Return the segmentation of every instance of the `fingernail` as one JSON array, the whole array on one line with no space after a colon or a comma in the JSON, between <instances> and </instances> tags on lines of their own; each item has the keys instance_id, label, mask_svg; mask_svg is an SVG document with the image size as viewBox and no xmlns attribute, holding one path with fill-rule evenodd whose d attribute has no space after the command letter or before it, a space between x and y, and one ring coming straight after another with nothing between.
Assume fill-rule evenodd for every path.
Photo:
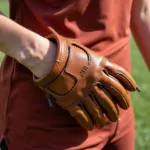
<instances>
[{"instance_id":1,"label":"fingernail","mask_svg":"<svg viewBox=\"0 0 150 150\"><path fill-rule=\"evenodd\" d=\"M122 119L118 118L118 122L119 121Z\"/></svg>"}]
</instances>

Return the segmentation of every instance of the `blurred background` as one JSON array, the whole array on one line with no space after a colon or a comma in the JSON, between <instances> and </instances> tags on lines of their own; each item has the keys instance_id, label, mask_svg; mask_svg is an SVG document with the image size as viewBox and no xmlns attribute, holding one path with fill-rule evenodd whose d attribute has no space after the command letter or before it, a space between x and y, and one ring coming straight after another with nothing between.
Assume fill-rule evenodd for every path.
<instances>
[{"instance_id":1,"label":"blurred background","mask_svg":"<svg viewBox=\"0 0 150 150\"><path fill-rule=\"evenodd\" d=\"M131 42L131 53L132 67L133 69L132 74L135 79L140 87L142 91L141 93L137 93L137 92L132 94L133 104L135 113L136 125L136 150L150 150L150 75L148 70L143 60L133 39L132 37L130 44ZM0 0L0 9L5 15L9 16L9 9L8 0ZM4 55L1 52L0 55L0 64L2 60Z\"/></svg>"}]
</instances>

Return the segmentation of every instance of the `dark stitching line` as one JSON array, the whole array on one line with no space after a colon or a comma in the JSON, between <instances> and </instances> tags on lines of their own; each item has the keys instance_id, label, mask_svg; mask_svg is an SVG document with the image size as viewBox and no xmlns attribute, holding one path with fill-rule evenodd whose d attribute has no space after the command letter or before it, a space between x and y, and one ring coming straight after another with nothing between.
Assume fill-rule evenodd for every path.
<instances>
[{"instance_id":1,"label":"dark stitching line","mask_svg":"<svg viewBox=\"0 0 150 150\"><path fill-rule=\"evenodd\" d=\"M68 56L64 69L60 72L64 71L66 74L75 79L75 82L73 86L71 86L73 87L69 89L69 91L64 94L58 94L56 93L52 90L48 88L45 88L54 94L58 96L64 96L68 94L68 92L69 94L71 90L72 92L72 90L75 86L77 82L77 79L72 75L65 71L66 69L66 67L68 63L70 52L70 48L69 46L68 52ZM57 79L56 77L54 81L53 79L53 82ZM57 77L58 77L61 75L59 74ZM52 82L51 81L51 83L52 83Z\"/></svg>"},{"instance_id":2,"label":"dark stitching line","mask_svg":"<svg viewBox=\"0 0 150 150\"><path fill-rule=\"evenodd\" d=\"M117 94L118 92L118 95L120 95L122 99L123 99L125 104L126 104L127 107L129 107L128 103L127 103L122 95L123 94L120 94L117 90L117 89L112 86L109 87L113 89L114 89ZM118 101L118 103L119 103L119 102Z\"/></svg>"},{"instance_id":3,"label":"dark stitching line","mask_svg":"<svg viewBox=\"0 0 150 150\"><path fill-rule=\"evenodd\" d=\"M118 71L114 72L121 76L131 85L133 89L135 89L133 85L129 82L128 78L127 78L120 72Z\"/></svg>"},{"instance_id":4,"label":"dark stitching line","mask_svg":"<svg viewBox=\"0 0 150 150\"><path fill-rule=\"evenodd\" d=\"M68 110L69 110L73 108L74 106L78 105L78 106L83 104L79 103L81 102L81 98L80 100L77 100L68 106L64 108Z\"/></svg>"},{"instance_id":5,"label":"dark stitching line","mask_svg":"<svg viewBox=\"0 0 150 150\"><path fill-rule=\"evenodd\" d=\"M77 82L77 80L78 79L74 78L75 77L71 75L67 73L67 74L71 76L76 80L74 84L69 90L69 91L63 94L58 94L56 93L52 90L48 88L44 88L46 89L53 93L54 94L58 96L65 96L72 91L72 90L75 86ZM65 73L66 73L66 72L65 71Z\"/></svg>"},{"instance_id":6,"label":"dark stitching line","mask_svg":"<svg viewBox=\"0 0 150 150\"><path fill-rule=\"evenodd\" d=\"M89 53L81 46L80 46L75 43L72 44L72 45L81 49L86 53L88 60L87 58L88 62L88 65L90 65L91 61L91 57Z\"/></svg>"},{"instance_id":7,"label":"dark stitching line","mask_svg":"<svg viewBox=\"0 0 150 150\"><path fill-rule=\"evenodd\" d=\"M63 71L68 75L74 78L75 80L75 82L73 86L71 86L73 87L69 89L69 91L64 94L58 94L56 93L52 90L48 88L44 88L47 90L48 90L54 94L58 96L65 96L72 91L72 90L75 86L77 82L77 80L74 76L67 72L66 71L66 67L68 63L70 53L71 49L70 51L70 47L69 45L68 52L68 57L65 65L63 70L61 72L50 84L56 80L60 75L62 72ZM88 64L89 65L90 65L91 59L90 55L84 48L80 46L75 43L70 44L72 45L79 48L84 51L87 56ZM47 83L46 87L48 85Z\"/></svg>"},{"instance_id":8,"label":"dark stitching line","mask_svg":"<svg viewBox=\"0 0 150 150\"><path fill-rule=\"evenodd\" d=\"M68 54L66 62L64 66L64 69L62 69L62 71L50 82L45 85L45 87L48 85L53 83L60 75L64 70L66 67L67 64L69 59L70 50L68 48Z\"/></svg>"}]
</instances>

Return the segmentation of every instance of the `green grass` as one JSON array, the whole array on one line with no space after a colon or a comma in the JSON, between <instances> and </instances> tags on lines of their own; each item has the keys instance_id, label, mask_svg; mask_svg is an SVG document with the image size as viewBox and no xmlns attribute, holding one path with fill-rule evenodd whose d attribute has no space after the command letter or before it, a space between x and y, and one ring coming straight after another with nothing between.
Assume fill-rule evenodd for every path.
<instances>
[{"instance_id":1,"label":"green grass","mask_svg":"<svg viewBox=\"0 0 150 150\"><path fill-rule=\"evenodd\" d=\"M132 50L131 53L133 72L133 76L136 80L141 88L142 92L140 93L133 93L132 95L136 121L136 150L149 150L150 148L150 117L149 119L150 113L150 100L149 102L150 96L150 77L148 69L146 67L145 63L142 58L133 40L131 40L131 46Z\"/></svg>"},{"instance_id":2,"label":"green grass","mask_svg":"<svg viewBox=\"0 0 150 150\"><path fill-rule=\"evenodd\" d=\"M141 93L137 93L132 94L134 110L135 111L136 127L136 150L150 150L150 109L150 100L149 102L150 96L150 77L149 72L136 46L133 39L131 41L131 55L133 72L133 76L136 80L137 81L139 86L141 87L142 91ZM8 3L4 2L0 2L0 10L6 14L7 16L8 14ZM0 63L4 54L0 53Z\"/></svg>"},{"instance_id":3,"label":"green grass","mask_svg":"<svg viewBox=\"0 0 150 150\"><path fill-rule=\"evenodd\" d=\"M4 54L0 52L0 64L4 56Z\"/></svg>"},{"instance_id":4,"label":"green grass","mask_svg":"<svg viewBox=\"0 0 150 150\"><path fill-rule=\"evenodd\" d=\"M0 11L3 12L7 17L9 14L9 6L7 0L3 0L5 1L0 1ZM3 58L4 54L0 52L0 63L2 59Z\"/></svg>"},{"instance_id":5,"label":"green grass","mask_svg":"<svg viewBox=\"0 0 150 150\"><path fill-rule=\"evenodd\" d=\"M0 1L0 11L4 13L4 14L8 16L9 14L9 8L8 10L9 7L7 1L8 0L3 0L5 1Z\"/></svg>"}]
</instances>

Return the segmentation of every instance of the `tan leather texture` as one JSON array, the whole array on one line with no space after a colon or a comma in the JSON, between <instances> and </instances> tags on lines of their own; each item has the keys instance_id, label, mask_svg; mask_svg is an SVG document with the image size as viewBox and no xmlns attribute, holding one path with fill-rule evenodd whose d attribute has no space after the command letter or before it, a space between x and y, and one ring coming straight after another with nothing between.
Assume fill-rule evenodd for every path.
<instances>
[{"instance_id":1,"label":"tan leather texture","mask_svg":"<svg viewBox=\"0 0 150 150\"><path fill-rule=\"evenodd\" d=\"M57 58L55 64L53 68L48 75L42 78L38 79L34 77L35 82L42 90L50 95L54 98L57 105L66 110L73 116L82 127L88 130L92 130L95 124L96 128L101 128L105 125L104 116L105 115L113 122L117 121L119 118L118 106L124 109L129 108L130 104L129 91L135 91L137 88L136 83L129 73L119 66L111 62L107 58L97 55L93 51L73 40L57 35L52 35L47 38L57 44L58 50Z\"/></svg>"}]
</instances>

